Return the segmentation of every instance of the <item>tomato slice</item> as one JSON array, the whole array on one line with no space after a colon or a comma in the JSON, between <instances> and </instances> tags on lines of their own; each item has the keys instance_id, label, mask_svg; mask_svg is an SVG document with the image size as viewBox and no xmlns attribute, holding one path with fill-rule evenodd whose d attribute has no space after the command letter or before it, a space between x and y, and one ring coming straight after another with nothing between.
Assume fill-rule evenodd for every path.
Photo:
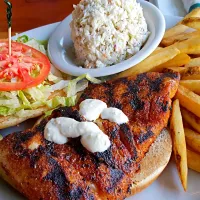
<instances>
[{"instance_id":1,"label":"tomato slice","mask_svg":"<svg viewBox=\"0 0 200 200\"><path fill-rule=\"evenodd\" d=\"M21 43L16 42L12 42L12 52L10 57L8 54L8 41L0 40L0 91L12 91L21 90L32 87L36 86L43 82L48 75L50 71L50 62L47 56L37 50L26 45Z\"/></svg>"}]
</instances>

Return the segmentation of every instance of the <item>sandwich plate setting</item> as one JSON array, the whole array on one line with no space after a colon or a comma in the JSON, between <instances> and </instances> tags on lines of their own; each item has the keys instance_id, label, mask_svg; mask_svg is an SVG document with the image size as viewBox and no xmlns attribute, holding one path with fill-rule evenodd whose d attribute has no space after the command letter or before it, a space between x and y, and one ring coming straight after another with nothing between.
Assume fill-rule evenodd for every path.
<instances>
[{"instance_id":1,"label":"sandwich plate setting","mask_svg":"<svg viewBox=\"0 0 200 200\"><path fill-rule=\"evenodd\" d=\"M172 159L167 167L158 179L151 185L146 189L139 193L134 196L128 198L128 200L146 200L144 199L153 200L157 199L162 200L200 200L200 174L189 169L188 186L188 191L186 192L183 191L178 175L174 160ZM23 36L25 34L32 38L36 38L40 40L47 40L59 24L60 23L55 23L41 27L22 33ZM0 199L5 200L15 199L16 200L21 200L25 199L15 190L0 178ZM34 120L29 120L19 126L6 129L0 131L0 133L4 136L13 132L30 128L34 124ZM165 16L166 25L168 29L174 25L181 19L176 17L170 16Z\"/></svg>"}]
</instances>

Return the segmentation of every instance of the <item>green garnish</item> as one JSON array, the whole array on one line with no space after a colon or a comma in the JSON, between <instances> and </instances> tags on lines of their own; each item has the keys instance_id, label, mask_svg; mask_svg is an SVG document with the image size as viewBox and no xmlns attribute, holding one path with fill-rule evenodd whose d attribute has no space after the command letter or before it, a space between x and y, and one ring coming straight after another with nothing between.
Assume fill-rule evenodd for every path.
<instances>
[{"instance_id":1,"label":"green garnish","mask_svg":"<svg viewBox=\"0 0 200 200\"><path fill-rule=\"evenodd\" d=\"M22 35L24 36L21 36L17 38L17 42L25 43L29 41L29 39L27 35Z\"/></svg>"}]
</instances>

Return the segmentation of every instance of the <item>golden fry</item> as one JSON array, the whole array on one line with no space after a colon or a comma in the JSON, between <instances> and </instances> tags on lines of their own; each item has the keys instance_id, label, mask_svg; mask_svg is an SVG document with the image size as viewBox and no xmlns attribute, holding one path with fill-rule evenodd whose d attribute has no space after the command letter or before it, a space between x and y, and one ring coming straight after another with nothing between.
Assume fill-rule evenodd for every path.
<instances>
[{"instance_id":1,"label":"golden fry","mask_svg":"<svg viewBox=\"0 0 200 200\"><path fill-rule=\"evenodd\" d=\"M191 28L193 28L199 30L200 30L200 18L198 17L192 17L184 19L183 18L182 24L187 26Z\"/></svg>"},{"instance_id":2,"label":"golden fry","mask_svg":"<svg viewBox=\"0 0 200 200\"><path fill-rule=\"evenodd\" d=\"M200 153L200 134L188 128L184 128L184 129L186 140L187 145L188 145L197 152Z\"/></svg>"},{"instance_id":3,"label":"golden fry","mask_svg":"<svg viewBox=\"0 0 200 200\"><path fill-rule=\"evenodd\" d=\"M200 172L200 154L197 153L197 152L190 150L192 149L187 149L187 158L188 166L189 168L198 172Z\"/></svg>"},{"instance_id":4,"label":"golden fry","mask_svg":"<svg viewBox=\"0 0 200 200\"><path fill-rule=\"evenodd\" d=\"M187 88L195 93L200 95L200 80L181 80L180 83L181 85Z\"/></svg>"},{"instance_id":5,"label":"golden fry","mask_svg":"<svg viewBox=\"0 0 200 200\"><path fill-rule=\"evenodd\" d=\"M181 80L200 80L200 66L198 67L190 67L186 68L185 72L184 73L181 78L183 79Z\"/></svg>"},{"instance_id":6,"label":"golden fry","mask_svg":"<svg viewBox=\"0 0 200 200\"><path fill-rule=\"evenodd\" d=\"M114 78L128 77L126 76L136 75L140 73L142 73L147 72L151 70L157 66L162 64L173 58L181 52L176 48L174 47L169 46L171 47L167 47L160 50L159 51L157 54L150 56L138 64L127 70L121 73Z\"/></svg>"},{"instance_id":7,"label":"golden fry","mask_svg":"<svg viewBox=\"0 0 200 200\"><path fill-rule=\"evenodd\" d=\"M164 49L161 47L157 47L151 54L150 56L157 54L161 49Z\"/></svg>"},{"instance_id":8,"label":"golden fry","mask_svg":"<svg viewBox=\"0 0 200 200\"><path fill-rule=\"evenodd\" d=\"M197 8L193 10L184 17L184 19L177 24L181 24L182 22L184 20L188 18L196 17L200 17L200 8Z\"/></svg>"},{"instance_id":9,"label":"golden fry","mask_svg":"<svg viewBox=\"0 0 200 200\"><path fill-rule=\"evenodd\" d=\"M177 42L180 42L188 39L193 38L199 37L200 33L200 31L192 31L194 32L190 32L184 33L186 32L176 35L174 35L170 37L165 38L161 41L161 45L164 46L169 46Z\"/></svg>"},{"instance_id":10,"label":"golden fry","mask_svg":"<svg viewBox=\"0 0 200 200\"><path fill-rule=\"evenodd\" d=\"M181 85L179 85L178 90L176 96L177 99L179 99L181 106L185 107L187 109L193 113L197 116L200 117L200 96L196 94L188 89Z\"/></svg>"},{"instance_id":11,"label":"golden fry","mask_svg":"<svg viewBox=\"0 0 200 200\"><path fill-rule=\"evenodd\" d=\"M187 26L180 24L177 25L171 28L166 31L163 38L165 39L166 38L176 35L183 33L190 28L187 27Z\"/></svg>"},{"instance_id":12,"label":"golden fry","mask_svg":"<svg viewBox=\"0 0 200 200\"><path fill-rule=\"evenodd\" d=\"M168 72L172 73L177 72L181 74L183 74L185 72L186 68L182 67L167 67L169 68L164 68L162 71L162 72L167 73Z\"/></svg>"},{"instance_id":13,"label":"golden fry","mask_svg":"<svg viewBox=\"0 0 200 200\"><path fill-rule=\"evenodd\" d=\"M181 108L181 110L182 116L185 122L189 124L189 126L193 128L195 130L200 133L200 118L195 115L186 109L185 108Z\"/></svg>"},{"instance_id":14,"label":"golden fry","mask_svg":"<svg viewBox=\"0 0 200 200\"><path fill-rule=\"evenodd\" d=\"M181 182L185 191L187 190L187 176L188 172L187 161L187 156L186 147L185 136L184 131L182 118L180 108L179 101L177 98L173 103L171 120L170 125L170 129L173 141L173 149L175 157L175 159Z\"/></svg>"},{"instance_id":15,"label":"golden fry","mask_svg":"<svg viewBox=\"0 0 200 200\"><path fill-rule=\"evenodd\" d=\"M200 54L190 54L190 57L193 58L191 59L198 58L200 57Z\"/></svg>"},{"instance_id":16,"label":"golden fry","mask_svg":"<svg viewBox=\"0 0 200 200\"><path fill-rule=\"evenodd\" d=\"M187 40L175 43L176 44L171 45L171 47L173 46L179 49L181 53L192 54L200 54L200 34L199 37L193 38L191 38Z\"/></svg>"},{"instance_id":17,"label":"golden fry","mask_svg":"<svg viewBox=\"0 0 200 200\"><path fill-rule=\"evenodd\" d=\"M188 54L182 53L180 54L179 54L172 59L158 66L153 69L154 71L158 71L159 72L163 70L161 69L175 67L180 67L185 65L190 62L190 58L191 60L190 56L186 55Z\"/></svg>"},{"instance_id":18,"label":"golden fry","mask_svg":"<svg viewBox=\"0 0 200 200\"><path fill-rule=\"evenodd\" d=\"M189 63L184 66L186 67L191 67L200 66L200 57L196 58L191 59Z\"/></svg>"}]
</instances>

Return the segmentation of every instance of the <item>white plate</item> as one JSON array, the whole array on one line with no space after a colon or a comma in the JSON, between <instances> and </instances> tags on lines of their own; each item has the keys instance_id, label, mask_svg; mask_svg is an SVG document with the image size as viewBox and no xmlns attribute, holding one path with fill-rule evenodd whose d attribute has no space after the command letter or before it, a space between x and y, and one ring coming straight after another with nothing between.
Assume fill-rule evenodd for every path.
<instances>
[{"instance_id":1,"label":"white plate","mask_svg":"<svg viewBox=\"0 0 200 200\"><path fill-rule=\"evenodd\" d=\"M174 161L171 161L160 177L150 186L144 190L140 193L132 197L128 198L128 200L200 200L200 174L193 171L189 170L188 192L184 192L180 183ZM21 200L26 199L23 197L6 183L0 179L0 200ZM25 32L28 36L43 40L48 39L53 30L57 27L58 23L57 23L45 26ZM31 127L35 120L30 120L22 124L17 127L10 128L2 130L0 130L0 134L6 135L15 131L23 130L28 127ZM170 27L177 23L180 18L175 18L171 16L165 16L167 25L167 27Z\"/></svg>"},{"instance_id":2,"label":"white plate","mask_svg":"<svg viewBox=\"0 0 200 200\"><path fill-rule=\"evenodd\" d=\"M71 15L64 19L51 36L49 40L48 47L48 52L51 62L60 70L66 73L76 76L87 73L94 77L97 77L111 75L125 70L135 65L143 60L147 57L153 52L160 42L164 34L165 28L165 21L163 16L161 12L154 5L150 3L145 1L141 1L141 5L143 8L144 16L147 22L148 28L151 33L150 36L144 46L137 54L126 60L118 64L103 68L89 69L78 67L75 62L75 54L73 50L73 43L70 36L71 33L70 28L70 23L72 19Z\"/></svg>"},{"instance_id":3,"label":"white plate","mask_svg":"<svg viewBox=\"0 0 200 200\"><path fill-rule=\"evenodd\" d=\"M184 6L182 0L154 0L154 5L155 5L161 10L164 15L168 15L183 17L187 14L186 9L185 11Z\"/></svg>"}]
</instances>

